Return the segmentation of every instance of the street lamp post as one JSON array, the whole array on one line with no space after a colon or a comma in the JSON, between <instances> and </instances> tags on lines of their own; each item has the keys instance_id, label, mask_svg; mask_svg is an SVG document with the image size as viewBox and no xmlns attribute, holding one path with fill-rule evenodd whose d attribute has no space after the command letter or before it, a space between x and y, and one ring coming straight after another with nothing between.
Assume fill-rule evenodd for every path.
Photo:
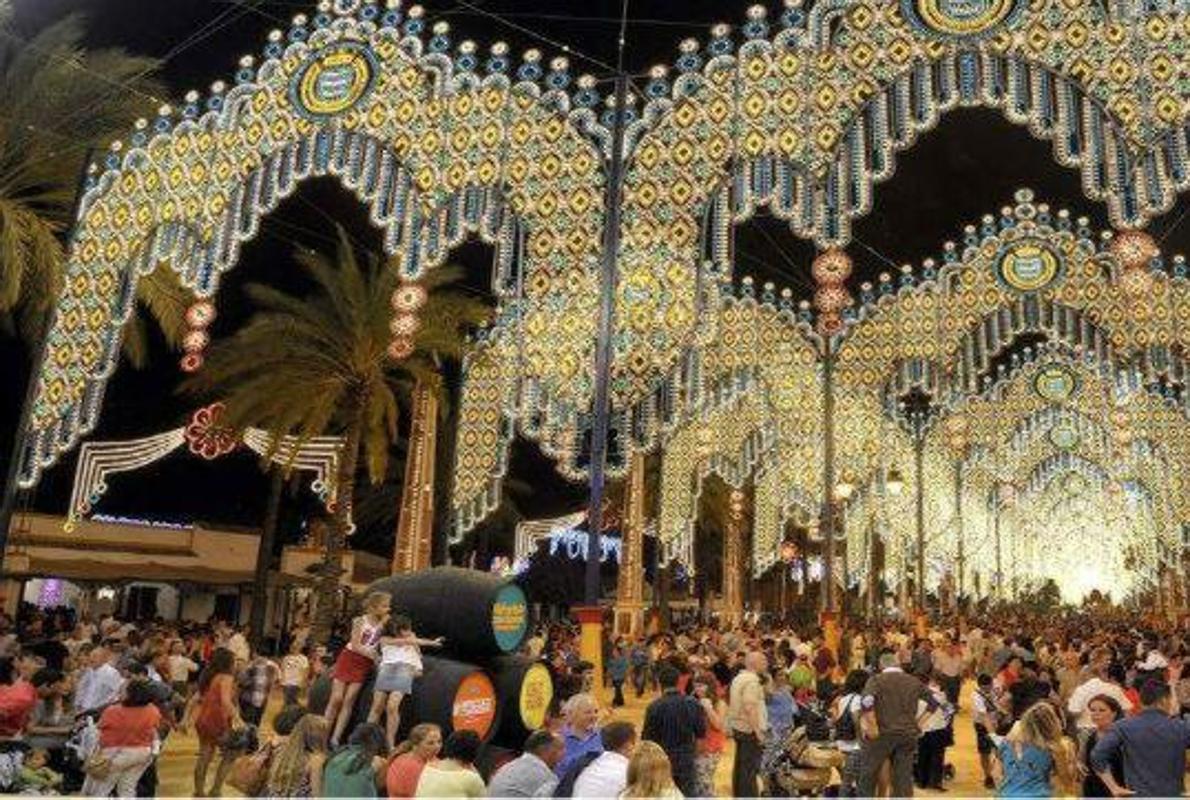
<instances>
[{"instance_id":1,"label":"street lamp post","mask_svg":"<svg viewBox=\"0 0 1190 800\"><path fill-rule=\"evenodd\" d=\"M917 545L915 577L918 613L925 613L926 605L924 548L925 544L924 491L924 457L925 435L924 418L919 414L914 415L914 445L916 508L916 541Z\"/></svg>"},{"instance_id":2,"label":"street lamp post","mask_svg":"<svg viewBox=\"0 0 1190 800\"><path fill-rule=\"evenodd\" d=\"M849 473L844 471L834 489L833 500L836 506L835 512L832 516L832 528L826 532L833 543L842 532L842 583L841 608L842 616L846 619L848 602L849 557L846 539L846 527L845 518L847 502L855 491L855 485Z\"/></svg>"},{"instance_id":3,"label":"street lamp post","mask_svg":"<svg viewBox=\"0 0 1190 800\"><path fill-rule=\"evenodd\" d=\"M904 476L897 467L892 467L886 472L884 484L885 492L888 497L900 497L904 490ZM880 576L873 573L873 586L871 590L873 597L874 616L880 613L880 600L877 596L879 592ZM882 508L882 524L887 526L887 508ZM873 544L872 562L875 563L875 540Z\"/></svg>"},{"instance_id":4,"label":"street lamp post","mask_svg":"<svg viewBox=\"0 0 1190 800\"><path fill-rule=\"evenodd\" d=\"M787 589L788 574L792 564L797 555L797 546L792 542L786 539L781 546L780 557L782 562L780 588L780 608L781 618L783 622L788 618Z\"/></svg>"},{"instance_id":5,"label":"street lamp post","mask_svg":"<svg viewBox=\"0 0 1190 800\"><path fill-rule=\"evenodd\" d=\"M824 436L823 459L823 516L821 526L824 535L823 546L823 575L821 591L821 605L823 613L830 615L835 611L834 578L834 506L832 496L835 479L834 360L835 356L830 337L826 337L824 343L823 364L823 426Z\"/></svg>"}]
</instances>

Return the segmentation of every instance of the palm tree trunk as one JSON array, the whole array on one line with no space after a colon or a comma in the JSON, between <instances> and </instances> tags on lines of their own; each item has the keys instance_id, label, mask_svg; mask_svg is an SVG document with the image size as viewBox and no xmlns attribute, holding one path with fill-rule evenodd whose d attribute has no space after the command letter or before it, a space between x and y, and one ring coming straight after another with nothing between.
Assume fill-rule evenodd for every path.
<instances>
[{"instance_id":1,"label":"palm tree trunk","mask_svg":"<svg viewBox=\"0 0 1190 800\"><path fill-rule=\"evenodd\" d=\"M251 640L254 650L259 651L263 643L266 612L268 600L268 578L276 537L281 497L285 481L284 471L280 466L273 464L271 470L271 485L258 550L251 598L250 627Z\"/></svg>"},{"instance_id":2,"label":"palm tree trunk","mask_svg":"<svg viewBox=\"0 0 1190 800\"><path fill-rule=\"evenodd\" d=\"M345 435L344 449L340 460L336 486L336 502L331 525L326 537L323 562L315 584L315 607L310 635L315 643L325 644L329 639L334 626L339 588L339 577L342 571L341 554L348 535L356 471L363 432L366 422L367 397L361 396L354 400L354 405L347 417L351 421Z\"/></svg>"}]
</instances>

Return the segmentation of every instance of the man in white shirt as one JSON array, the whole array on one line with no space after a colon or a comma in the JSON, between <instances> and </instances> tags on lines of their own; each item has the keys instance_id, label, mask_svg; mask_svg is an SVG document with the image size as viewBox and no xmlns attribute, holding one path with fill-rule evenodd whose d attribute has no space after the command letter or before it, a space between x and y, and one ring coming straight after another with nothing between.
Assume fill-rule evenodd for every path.
<instances>
[{"instance_id":1,"label":"man in white shirt","mask_svg":"<svg viewBox=\"0 0 1190 800\"><path fill-rule=\"evenodd\" d=\"M601 738L604 751L581 772L575 782L572 794L573 798L617 798L626 789L629 758L637 743L637 733L632 723L619 721L610 723L601 729Z\"/></svg>"},{"instance_id":2,"label":"man in white shirt","mask_svg":"<svg viewBox=\"0 0 1190 800\"><path fill-rule=\"evenodd\" d=\"M763 688L760 677L768 668L767 658L761 651L748 652L745 658L745 667L732 681L729 691L729 723L736 747L732 776L733 795L737 797L758 797L759 790L757 782L764 742L768 734L768 719Z\"/></svg>"},{"instance_id":3,"label":"man in white shirt","mask_svg":"<svg viewBox=\"0 0 1190 800\"><path fill-rule=\"evenodd\" d=\"M229 627L229 635L226 642L225 647L232 652L237 662L237 668L241 668L251 660L251 649L247 639L242 631L234 628Z\"/></svg>"},{"instance_id":4,"label":"man in white shirt","mask_svg":"<svg viewBox=\"0 0 1190 800\"><path fill-rule=\"evenodd\" d=\"M1112 697L1118 701L1125 712L1132 710L1132 703L1119 685L1107 679L1107 667L1101 663L1096 665L1093 675L1071 693L1067 706L1068 710L1077 716L1077 727L1081 729L1093 729L1094 725L1088 707L1090 700L1101 694Z\"/></svg>"},{"instance_id":5,"label":"man in white shirt","mask_svg":"<svg viewBox=\"0 0 1190 800\"><path fill-rule=\"evenodd\" d=\"M100 646L94 648L89 655L89 668L84 671L76 688L74 704L76 715L100 709L113 703L119 699L124 680L117 669L111 663L111 653L107 648Z\"/></svg>"}]
</instances>

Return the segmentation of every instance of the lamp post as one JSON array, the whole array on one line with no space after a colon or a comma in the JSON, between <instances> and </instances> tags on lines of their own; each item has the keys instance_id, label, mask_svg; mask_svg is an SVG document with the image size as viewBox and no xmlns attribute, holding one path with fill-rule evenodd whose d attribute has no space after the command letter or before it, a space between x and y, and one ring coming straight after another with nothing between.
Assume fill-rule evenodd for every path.
<instances>
[{"instance_id":1,"label":"lamp post","mask_svg":"<svg viewBox=\"0 0 1190 800\"><path fill-rule=\"evenodd\" d=\"M844 471L835 486L833 494L833 498L837 508L835 513L832 517L832 528L826 532L835 541L842 533L842 591L840 604L842 617L846 619L848 611L849 550L846 539L846 504L855 491L855 484L849 472Z\"/></svg>"},{"instance_id":2,"label":"lamp post","mask_svg":"<svg viewBox=\"0 0 1190 800\"><path fill-rule=\"evenodd\" d=\"M900 470L894 466L886 471L884 485L886 496L895 498L902 496L905 486L904 477ZM880 602L879 593L880 579L873 569L871 594L874 611L873 617L880 612ZM882 524L887 526L887 508L882 508ZM875 542L873 542L873 551L871 557L874 566L875 560Z\"/></svg>"},{"instance_id":3,"label":"lamp post","mask_svg":"<svg viewBox=\"0 0 1190 800\"><path fill-rule=\"evenodd\" d=\"M788 539L782 542L780 553L780 558L782 562L780 588L780 609L782 623L786 620L788 615L787 598L787 583L789 570L798 553L796 545Z\"/></svg>"},{"instance_id":4,"label":"lamp post","mask_svg":"<svg viewBox=\"0 0 1190 800\"><path fill-rule=\"evenodd\" d=\"M926 605L924 548L925 544L924 483L925 417L920 413L913 413L913 419L915 476L916 508L916 566L915 571L917 613L925 613Z\"/></svg>"}]
</instances>

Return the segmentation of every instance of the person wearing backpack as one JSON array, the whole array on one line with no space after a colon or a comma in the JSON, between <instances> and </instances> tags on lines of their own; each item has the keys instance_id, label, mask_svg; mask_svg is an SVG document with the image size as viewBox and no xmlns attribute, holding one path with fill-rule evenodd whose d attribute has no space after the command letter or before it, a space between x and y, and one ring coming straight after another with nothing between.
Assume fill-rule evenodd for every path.
<instances>
[{"instance_id":1,"label":"person wearing backpack","mask_svg":"<svg viewBox=\"0 0 1190 800\"><path fill-rule=\"evenodd\" d=\"M865 670L856 669L849 672L845 679L841 693L836 699L832 716L835 732L834 737L837 749L844 757L844 762L840 771L841 779L839 791L839 797L857 797L860 768L860 757L861 747L859 731L859 719L862 709L862 701L863 689L869 676Z\"/></svg>"}]
</instances>

